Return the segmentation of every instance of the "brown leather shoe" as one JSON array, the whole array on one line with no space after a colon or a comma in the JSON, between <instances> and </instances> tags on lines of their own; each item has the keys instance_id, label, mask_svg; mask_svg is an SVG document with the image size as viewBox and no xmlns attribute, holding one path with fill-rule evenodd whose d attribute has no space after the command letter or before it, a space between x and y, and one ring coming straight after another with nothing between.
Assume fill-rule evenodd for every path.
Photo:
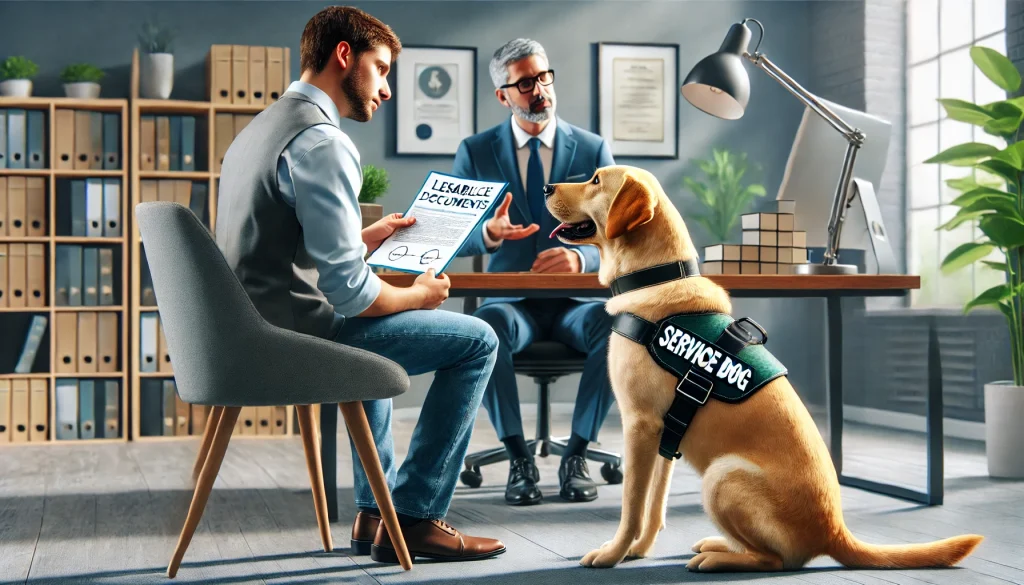
<instances>
[{"instance_id":1,"label":"brown leather shoe","mask_svg":"<svg viewBox=\"0 0 1024 585\"><path fill-rule=\"evenodd\" d=\"M381 524L381 517L364 511L359 511L356 517L352 528L351 545L352 553L356 555L369 555L377 533L378 525Z\"/></svg>"},{"instance_id":2,"label":"brown leather shoe","mask_svg":"<svg viewBox=\"0 0 1024 585\"><path fill-rule=\"evenodd\" d=\"M447 561L460 561L485 559L504 553L507 549L500 540L470 536L462 534L442 520L423 520L411 526L403 526L402 530L410 555L414 559L418 557ZM385 525L380 523L371 550L371 560L384 563L398 563L398 557Z\"/></svg>"}]
</instances>

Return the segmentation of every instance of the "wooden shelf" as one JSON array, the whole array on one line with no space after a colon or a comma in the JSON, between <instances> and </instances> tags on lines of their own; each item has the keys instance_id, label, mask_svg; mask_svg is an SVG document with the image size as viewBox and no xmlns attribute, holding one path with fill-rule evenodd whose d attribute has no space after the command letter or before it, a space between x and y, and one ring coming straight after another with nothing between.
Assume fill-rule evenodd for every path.
<instances>
[{"instance_id":1,"label":"wooden shelf","mask_svg":"<svg viewBox=\"0 0 1024 585\"><path fill-rule=\"evenodd\" d=\"M129 339L127 310L128 306L129 254L127 237L83 238L56 235L57 207L66 203L57 197L58 181L65 179L105 178L120 179L120 220L123 235L127 233L129 168L129 120L128 99L80 99L60 97L40 97L20 98L0 97L0 109L23 109L43 112L46 161L48 168L0 169L0 177L8 179L12 177L42 178L47 202L46 224L43 229L45 235L28 237L0 235L0 246L8 247L13 244L43 245L46 268L45 306L31 307L0 306L0 318L16 320L19 314L42 314L47 316L48 351L40 349L39 354L49 355L49 363L41 365L38 353L35 367L46 368L46 372L26 374L1 374L0 379L7 381L37 379L47 380L47 428L45 441L18 443L0 443L0 446L25 446L62 444L82 444L92 442L123 442L129 439L130 410L127 355L126 349ZM66 379L91 379L118 380L120 388L120 437L112 438L55 441L54 432L56 428L56 404L55 381ZM68 312L116 313L118 317L118 354L122 362L121 371L111 373L55 373L58 363L55 316ZM115 287L120 289L121 304L115 306L98 306L58 307L52 305L56 295L56 269L55 254L58 244L101 245L115 250L114 267L120 266L120 272L113 275ZM56 112L65 109L117 114L120 128L119 149L121 169L76 169L58 168Z\"/></svg>"}]
</instances>

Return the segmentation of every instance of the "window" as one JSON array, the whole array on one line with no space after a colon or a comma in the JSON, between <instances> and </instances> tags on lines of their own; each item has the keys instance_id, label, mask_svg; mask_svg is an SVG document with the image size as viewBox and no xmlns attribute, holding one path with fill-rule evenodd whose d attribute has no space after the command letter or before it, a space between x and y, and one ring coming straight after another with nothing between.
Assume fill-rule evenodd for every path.
<instances>
[{"instance_id":1,"label":"window","mask_svg":"<svg viewBox=\"0 0 1024 585\"><path fill-rule=\"evenodd\" d=\"M958 246L982 235L970 221L951 231L935 230L954 216L958 208L949 204L959 193L945 185L948 179L966 176L972 170L944 165L922 164L924 160L951 146L969 141L986 142L1002 148L1005 142L972 125L947 119L938 98L957 98L980 104L1006 99L1005 93L978 71L970 58L969 50L972 45L987 46L1006 55L1006 0L909 0L907 19L907 119L908 271L921 276L921 289L911 293L911 307L959 307L985 290L1004 281L1003 274L977 264L945 277L938 269L946 255Z\"/></svg>"}]
</instances>

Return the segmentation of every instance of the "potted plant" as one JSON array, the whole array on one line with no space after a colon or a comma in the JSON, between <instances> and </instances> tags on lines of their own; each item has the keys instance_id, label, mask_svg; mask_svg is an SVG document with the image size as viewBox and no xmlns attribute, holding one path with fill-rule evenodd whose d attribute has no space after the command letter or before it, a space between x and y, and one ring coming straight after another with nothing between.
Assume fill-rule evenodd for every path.
<instances>
[{"instance_id":1,"label":"potted plant","mask_svg":"<svg viewBox=\"0 0 1024 585\"><path fill-rule=\"evenodd\" d=\"M94 65L83 63L66 65L61 74L61 79L64 84L66 96L70 98L89 99L99 98L101 88L99 83L106 73Z\"/></svg>"},{"instance_id":2,"label":"potted plant","mask_svg":"<svg viewBox=\"0 0 1024 585\"><path fill-rule=\"evenodd\" d=\"M140 98L166 99L170 97L173 88L174 70L174 60L172 50L173 31L150 22L145 22L139 34L139 41L142 52L140 63Z\"/></svg>"},{"instance_id":3,"label":"potted plant","mask_svg":"<svg viewBox=\"0 0 1024 585\"><path fill-rule=\"evenodd\" d=\"M983 292L964 306L965 313L980 307L994 308L1005 316L1009 327L1013 380L987 382L984 387L986 448L989 474L994 477L1024 478L1024 368L1024 189L1024 141L1019 139L1024 112L1024 97L1015 97L986 104L978 104L956 99L939 99L950 119L980 127L988 134L1006 142L1003 148L988 143L970 142L953 146L928 159L925 163L949 165L973 169L967 177L947 180L948 185L961 193L951 204L960 209L952 219L937 229L951 230L967 221L979 227L977 239L954 248L944 259L941 268L946 275L978 262L1004 274L1004 282ZM977 69L999 87L1012 94L1021 87L1021 74L1007 57L990 48L973 46L969 53Z\"/></svg>"},{"instance_id":4,"label":"potted plant","mask_svg":"<svg viewBox=\"0 0 1024 585\"><path fill-rule=\"evenodd\" d=\"M389 177L385 169L371 165L363 165L363 181L358 198L362 219L362 225L364 229L375 222L383 218L383 206L374 202L386 193L389 187Z\"/></svg>"},{"instance_id":5,"label":"potted plant","mask_svg":"<svg viewBox=\"0 0 1024 585\"><path fill-rule=\"evenodd\" d=\"M0 66L0 95L11 97L30 97L32 93L32 80L38 72L38 67L35 63L23 56L10 56Z\"/></svg>"},{"instance_id":6,"label":"potted plant","mask_svg":"<svg viewBox=\"0 0 1024 585\"><path fill-rule=\"evenodd\" d=\"M744 178L748 170L747 153L734 154L725 149L714 148L711 160L692 160L707 177L707 182L700 181L688 176L683 178L684 186L694 193L698 200L708 211L702 215L695 215L694 219L706 228L714 240L711 245L727 242L740 217L746 210L755 197L765 196L766 192L764 186L756 183L744 184Z\"/></svg>"}]
</instances>

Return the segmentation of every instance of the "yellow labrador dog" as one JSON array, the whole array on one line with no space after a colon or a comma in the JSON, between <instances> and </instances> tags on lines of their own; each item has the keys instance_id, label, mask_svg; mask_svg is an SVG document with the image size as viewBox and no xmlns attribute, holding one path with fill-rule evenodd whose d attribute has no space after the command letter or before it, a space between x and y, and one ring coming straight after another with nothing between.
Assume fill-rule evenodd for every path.
<instances>
[{"instance_id":1,"label":"yellow labrador dog","mask_svg":"<svg viewBox=\"0 0 1024 585\"><path fill-rule=\"evenodd\" d=\"M925 544L873 545L858 540L844 525L837 474L816 425L784 374L772 379L743 400L731 403L711 397L698 409L678 446L672 445L702 477L703 508L724 536L704 538L692 546L696 555L687 564L691 571L764 571L796 569L825 554L845 566L861 568L902 568L952 566L970 554L984 537L966 534ZM651 267L699 258L683 220L651 172L629 166L611 166L599 169L588 183L560 183L546 188L546 206L562 224L550 235L570 244L594 244L600 249L600 282L608 287L620 277ZM665 523L666 501L675 460L659 454L665 415L674 401L679 377L657 364L646 346L613 331L609 345L609 373L623 421L625 448L625 474L621 520L614 538L582 557L582 566L612 567L627 557L645 557ZM731 314L731 301L726 291L707 278L691 276L631 290L609 298L605 309L613 316L626 311L653 323L676 314L715 313Z\"/></svg>"}]
</instances>

